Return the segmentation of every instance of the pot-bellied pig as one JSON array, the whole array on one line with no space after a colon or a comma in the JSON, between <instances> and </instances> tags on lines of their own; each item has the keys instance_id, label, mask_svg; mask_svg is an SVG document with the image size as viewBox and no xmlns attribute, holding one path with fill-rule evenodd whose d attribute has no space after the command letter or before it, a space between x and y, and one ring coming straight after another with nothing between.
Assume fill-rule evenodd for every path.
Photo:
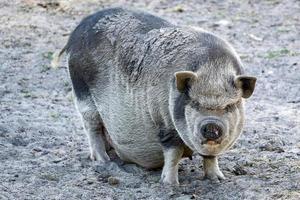
<instances>
[{"instance_id":1,"label":"pot-bellied pig","mask_svg":"<svg viewBox=\"0 0 300 200\"><path fill-rule=\"evenodd\" d=\"M106 151L108 145L114 148L118 156L124 161L136 163L146 168L154 168L163 167L161 181L168 184L178 184L178 164L182 157L190 157L193 152L203 156L203 164L205 176L211 179L225 179L218 166L217 156L232 146L242 131L244 116L243 99L251 96L255 87L256 77L243 75L242 63L235 51L227 42L213 34L201 29L177 26L151 14L119 8L112 8L103 10L85 18L72 33L66 46L60 53L67 51L69 70L75 96L75 101L83 122L88 137L92 159L107 163L110 159Z\"/></svg>"}]
</instances>

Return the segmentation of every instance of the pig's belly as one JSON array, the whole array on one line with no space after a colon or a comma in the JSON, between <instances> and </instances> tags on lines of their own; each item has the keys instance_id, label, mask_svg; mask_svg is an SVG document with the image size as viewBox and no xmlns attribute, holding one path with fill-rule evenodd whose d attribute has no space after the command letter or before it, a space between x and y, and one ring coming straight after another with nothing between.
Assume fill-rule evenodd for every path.
<instances>
[{"instance_id":1,"label":"pig's belly","mask_svg":"<svg viewBox=\"0 0 300 200\"><path fill-rule=\"evenodd\" d=\"M159 131L152 121L150 116L146 114L148 112L144 109L148 107L147 106L137 102L139 100L134 100L130 101L128 98L125 102L126 97L121 98L117 97L111 96L109 98L100 100L101 104L97 106L114 148L116 152L122 160L136 163L147 168L155 168L163 166L163 154L162 147L159 141L158 135Z\"/></svg>"},{"instance_id":2,"label":"pig's belly","mask_svg":"<svg viewBox=\"0 0 300 200\"><path fill-rule=\"evenodd\" d=\"M148 168L152 168L161 167L163 164L163 154L161 145L158 140L157 136L158 132L156 131L154 127L145 126L145 124L136 124L135 121L129 121L127 114L127 119L123 120L125 118L116 118L112 117L110 122L105 122L106 120L103 121L113 144L113 146L116 152L122 160L136 163L144 167Z\"/></svg>"}]
</instances>

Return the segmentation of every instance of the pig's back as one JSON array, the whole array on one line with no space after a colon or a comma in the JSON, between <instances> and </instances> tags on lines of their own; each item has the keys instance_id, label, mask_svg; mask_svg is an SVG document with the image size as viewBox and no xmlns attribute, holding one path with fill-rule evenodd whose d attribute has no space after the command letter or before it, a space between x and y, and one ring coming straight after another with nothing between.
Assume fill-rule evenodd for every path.
<instances>
[{"instance_id":1,"label":"pig's back","mask_svg":"<svg viewBox=\"0 0 300 200\"><path fill-rule=\"evenodd\" d=\"M67 47L67 51L74 51L78 52L84 50L92 51L97 48L101 47L106 40L110 42L112 48L118 48L117 43L125 37L129 37L133 39L154 29L161 29L159 28L174 26L166 21L160 18L150 14L133 11L128 10L123 8L110 8L98 12L83 19L80 23L72 33L68 42Z\"/></svg>"}]
</instances>

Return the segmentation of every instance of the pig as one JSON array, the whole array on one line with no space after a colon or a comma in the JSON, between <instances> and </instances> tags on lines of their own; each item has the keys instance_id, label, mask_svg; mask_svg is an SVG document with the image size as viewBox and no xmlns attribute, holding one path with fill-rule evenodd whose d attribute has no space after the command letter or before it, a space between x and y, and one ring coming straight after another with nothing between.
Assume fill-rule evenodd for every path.
<instances>
[{"instance_id":1,"label":"pig","mask_svg":"<svg viewBox=\"0 0 300 200\"><path fill-rule=\"evenodd\" d=\"M203 156L203 167L205 177L214 180L221 180L225 178L218 165L218 157L233 145L241 133L244 122L244 99L249 98L255 89L256 78L244 74L243 66L237 53L229 43L214 34L199 28L175 25L154 15L143 12L117 7L102 10L83 19L72 33L66 45L56 57L56 62L65 51L68 56L68 67L75 98L75 103L80 114L89 142L91 159L103 163L111 162L106 149L113 148L118 156L125 162L135 163L145 168L151 169L162 167L161 182L165 184L178 185L178 165L181 159L196 154Z\"/></svg>"}]
</instances>

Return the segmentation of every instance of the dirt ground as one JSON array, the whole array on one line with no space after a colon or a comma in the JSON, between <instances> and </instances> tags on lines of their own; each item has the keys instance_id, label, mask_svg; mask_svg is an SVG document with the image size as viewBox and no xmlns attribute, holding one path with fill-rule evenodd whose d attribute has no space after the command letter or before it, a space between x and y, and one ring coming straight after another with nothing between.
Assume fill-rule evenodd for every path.
<instances>
[{"instance_id":1,"label":"dirt ground","mask_svg":"<svg viewBox=\"0 0 300 200\"><path fill-rule=\"evenodd\" d=\"M113 0L107 1L85 0L46 1L38 0L0 0L0 199L178 199L300 199L300 0L229 0L188 0L152 0L140 1L136 0L122 1ZM219 183L203 180L202 158L194 156L193 160L182 160L179 171L180 187L166 187L159 184L160 171L148 171L133 164L119 165L113 163L103 166L88 160L89 153L87 140L72 100L71 87L64 59L59 69L50 68L50 60L53 52L63 47L67 40L69 33L73 30L83 17L102 8L117 5L144 10L165 18L176 24L199 26L214 32L226 39L234 46L244 62L247 73L258 77L256 92L246 103L246 124L242 135L234 147L220 158L220 166L227 179Z\"/></svg>"}]
</instances>

